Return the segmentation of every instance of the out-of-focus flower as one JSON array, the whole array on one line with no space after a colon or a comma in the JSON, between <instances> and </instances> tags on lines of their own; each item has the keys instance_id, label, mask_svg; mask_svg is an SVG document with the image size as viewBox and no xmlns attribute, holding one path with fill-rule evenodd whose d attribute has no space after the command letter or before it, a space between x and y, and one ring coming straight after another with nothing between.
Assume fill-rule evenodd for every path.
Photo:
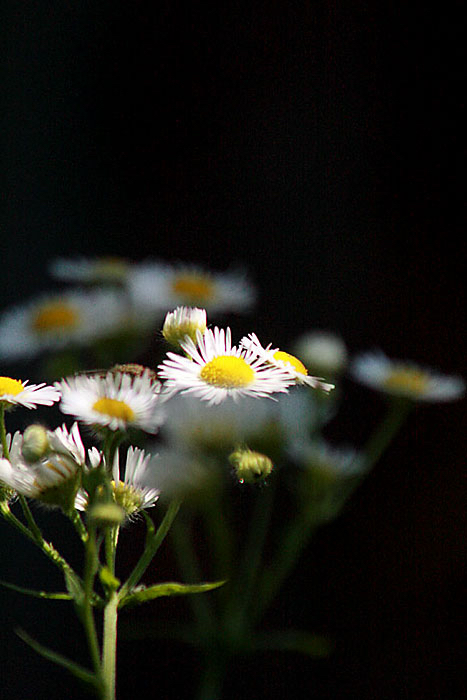
<instances>
[{"instance_id":1,"label":"out-of-focus flower","mask_svg":"<svg viewBox=\"0 0 467 700\"><path fill-rule=\"evenodd\" d=\"M108 372L104 377L84 374L66 378L56 384L62 395L60 407L63 413L74 415L81 421L96 428L104 427L114 431L123 431L129 428L138 428L150 433L157 432L164 419L164 412L161 406L160 383L153 379L147 371L138 376L117 372Z\"/></svg>"},{"instance_id":2,"label":"out-of-focus flower","mask_svg":"<svg viewBox=\"0 0 467 700\"><path fill-rule=\"evenodd\" d=\"M74 259L60 258L53 260L49 266L49 270L52 276L62 281L87 284L91 285L96 284L107 284L124 283L132 264L123 258L108 256L104 257L87 258L83 257Z\"/></svg>"},{"instance_id":3,"label":"out-of-focus flower","mask_svg":"<svg viewBox=\"0 0 467 700\"><path fill-rule=\"evenodd\" d=\"M129 275L129 289L135 308L148 308L162 314L180 305L205 308L208 313L239 312L249 310L255 299L255 290L244 274L236 272L214 273L194 265L171 265L159 262L147 262L133 267Z\"/></svg>"},{"instance_id":4,"label":"out-of-focus flower","mask_svg":"<svg viewBox=\"0 0 467 700\"><path fill-rule=\"evenodd\" d=\"M163 326L162 332L165 339L171 346L179 347L181 342L187 335L196 343L196 330L202 333L206 330L207 322L207 315L204 309L180 306L171 312L167 313Z\"/></svg>"},{"instance_id":5,"label":"out-of-focus flower","mask_svg":"<svg viewBox=\"0 0 467 700\"><path fill-rule=\"evenodd\" d=\"M443 375L409 361L392 360L388 358L381 352L365 352L355 358L351 365L351 373L355 379L371 388L384 393L417 401L436 402L445 402L461 398L465 391L465 381L460 377Z\"/></svg>"},{"instance_id":6,"label":"out-of-focus flower","mask_svg":"<svg viewBox=\"0 0 467 700\"><path fill-rule=\"evenodd\" d=\"M264 362L288 372L295 382L299 384L305 384L313 388L322 390L328 392L334 388L333 384L324 382L318 377L309 376L306 368L300 360L294 356L277 348L272 348L271 343L267 347L263 347L256 335L253 333L245 337L241 341L241 346L247 349L258 357Z\"/></svg>"},{"instance_id":7,"label":"out-of-focus flower","mask_svg":"<svg viewBox=\"0 0 467 700\"><path fill-rule=\"evenodd\" d=\"M0 376L0 403L7 407L12 407L20 405L30 409L34 409L39 405L51 406L55 402L60 399L60 392L54 387L46 385L45 383L28 385L28 380L23 381L8 377Z\"/></svg>"},{"instance_id":8,"label":"out-of-focus flower","mask_svg":"<svg viewBox=\"0 0 467 700\"><path fill-rule=\"evenodd\" d=\"M266 479L271 473L274 466L272 461L268 456L245 447L239 447L229 455L229 461L235 472L236 477L240 483L257 483Z\"/></svg>"},{"instance_id":9,"label":"out-of-focus flower","mask_svg":"<svg viewBox=\"0 0 467 700\"><path fill-rule=\"evenodd\" d=\"M236 399L247 396L260 397L269 397L276 392L285 392L294 381L290 373L282 368L273 366L260 358L252 351L232 346L230 329L220 329L216 327L212 330L208 328L203 335L197 330L197 346L189 337L180 344L188 357L183 357L170 352L166 354L168 358L158 367L160 378L165 379L164 391L168 397L178 392L190 393L212 404L217 404L230 397Z\"/></svg>"},{"instance_id":10,"label":"out-of-focus flower","mask_svg":"<svg viewBox=\"0 0 467 700\"><path fill-rule=\"evenodd\" d=\"M298 338L294 344L294 351L310 371L326 377L332 377L341 374L347 366L348 354L346 346L343 340L336 334L326 331L309 331Z\"/></svg>"},{"instance_id":11,"label":"out-of-focus flower","mask_svg":"<svg viewBox=\"0 0 467 700\"><path fill-rule=\"evenodd\" d=\"M85 291L73 290L43 297L7 310L0 319L0 360L11 361L18 359L27 359L47 350L58 350L67 346L85 345L118 332L122 326L122 319L125 309L122 305L122 297L115 292L100 290Z\"/></svg>"}]
</instances>

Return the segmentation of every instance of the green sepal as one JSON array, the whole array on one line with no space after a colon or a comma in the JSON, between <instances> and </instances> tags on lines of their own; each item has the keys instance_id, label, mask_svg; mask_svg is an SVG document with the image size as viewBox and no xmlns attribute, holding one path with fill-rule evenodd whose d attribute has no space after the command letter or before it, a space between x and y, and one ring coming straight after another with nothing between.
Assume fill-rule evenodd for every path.
<instances>
[{"instance_id":1,"label":"green sepal","mask_svg":"<svg viewBox=\"0 0 467 700\"><path fill-rule=\"evenodd\" d=\"M90 671L73 661L44 646L30 637L27 633L20 629L16 629L16 634L29 646L41 656L66 669L81 681L87 685L92 686L94 690L98 691L101 687L101 681Z\"/></svg>"},{"instance_id":2,"label":"green sepal","mask_svg":"<svg viewBox=\"0 0 467 700\"><path fill-rule=\"evenodd\" d=\"M62 592L55 592L38 591L21 587L14 584L3 581L0 580L0 585L8 589L27 595L34 597L46 599L65 600L72 600L72 596L68 593Z\"/></svg>"},{"instance_id":3,"label":"green sepal","mask_svg":"<svg viewBox=\"0 0 467 700\"><path fill-rule=\"evenodd\" d=\"M315 658L326 658L330 656L333 650L334 646L331 640L324 636L298 630L271 632L263 635L259 635L253 640L252 651L270 650L279 651L286 651L298 653Z\"/></svg>"},{"instance_id":4,"label":"green sepal","mask_svg":"<svg viewBox=\"0 0 467 700\"><path fill-rule=\"evenodd\" d=\"M119 609L128 605L135 605L161 597L177 595L182 595L206 592L217 588L224 585L225 581L218 581L218 582L199 584L183 584L173 582L158 584L148 587L140 586L124 597L122 599L119 604Z\"/></svg>"},{"instance_id":5,"label":"green sepal","mask_svg":"<svg viewBox=\"0 0 467 700\"><path fill-rule=\"evenodd\" d=\"M114 576L107 566L102 566L99 571L99 578L104 587L110 590L115 591L120 587L120 580Z\"/></svg>"}]
</instances>

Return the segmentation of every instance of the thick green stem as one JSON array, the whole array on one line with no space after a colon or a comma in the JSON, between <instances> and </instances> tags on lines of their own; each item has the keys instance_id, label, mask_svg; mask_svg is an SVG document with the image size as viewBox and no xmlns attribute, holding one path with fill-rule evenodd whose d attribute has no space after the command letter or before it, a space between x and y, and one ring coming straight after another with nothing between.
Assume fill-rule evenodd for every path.
<instances>
[{"instance_id":1,"label":"thick green stem","mask_svg":"<svg viewBox=\"0 0 467 700\"><path fill-rule=\"evenodd\" d=\"M115 700L116 684L116 667L117 645L117 622L119 598L117 592L112 592L109 599L106 604L104 612L103 641L102 666L102 677L105 688L105 693L104 700Z\"/></svg>"},{"instance_id":2,"label":"thick green stem","mask_svg":"<svg viewBox=\"0 0 467 700\"><path fill-rule=\"evenodd\" d=\"M99 562L95 528L90 526L88 541L87 539L85 550L84 593L82 605L82 618L94 671L97 677L101 679L101 662L99 645L92 604L95 577L98 569Z\"/></svg>"}]
</instances>

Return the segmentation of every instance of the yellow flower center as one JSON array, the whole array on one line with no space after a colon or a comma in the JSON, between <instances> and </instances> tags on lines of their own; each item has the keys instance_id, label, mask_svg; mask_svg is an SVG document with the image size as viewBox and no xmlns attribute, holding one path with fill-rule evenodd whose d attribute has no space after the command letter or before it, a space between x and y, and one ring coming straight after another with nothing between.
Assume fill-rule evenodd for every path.
<instances>
[{"instance_id":1,"label":"yellow flower center","mask_svg":"<svg viewBox=\"0 0 467 700\"><path fill-rule=\"evenodd\" d=\"M244 387L250 384L255 378L255 372L251 367L243 358L234 356L220 356L213 359L205 365L201 371L200 376L203 380L209 384L223 388L235 388Z\"/></svg>"},{"instance_id":2,"label":"yellow flower center","mask_svg":"<svg viewBox=\"0 0 467 700\"><path fill-rule=\"evenodd\" d=\"M117 483L112 480L112 485L115 502L125 511L127 515L131 515L141 509L143 500L138 490L131 485L125 483L119 480Z\"/></svg>"},{"instance_id":3,"label":"yellow flower center","mask_svg":"<svg viewBox=\"0 0 467 700\"><path fill-rule=\"evenodd\" d=\"M293 369L302 374L307 375L308 373L306 368L300 360L294 356L286 352L278 350L280 351L275 352L273 356L275 360L276 360L292 365Z\"/></svg>"},{"instance_id":4,"label":"yellow flower center","mask_svg":"<svg viewBox=\"0 0 467 700\"><path fill-rule=\"evenodd\" d=\"M22 392L24 388L23 383L19 380L13 379L8 377L0 376L0 395L10 395L15 396Z\"/></svg>"},{"instance_id":5,"label":"yellow flower center","mask_svg":"<svg viewBox=\"0 0 467 700\"><path fill-rule=\"evenodd\" d=\"M131 422L134 418L134 412L125 402L111 398L103 397L96 401L93 406L93 410L104 415L122 420L126 422Z\"/></svg>"},{"instance_id":6,"label":"yellow flower center","mask_svg":"<svg viewBox=\"0 0 467 700\"><path fill-rule=\"evenodd\" d=\"M95 266L94 275L96 279L119 280L124 278L128 268L126 261L120 258L111 256L109 257L105 257L98 261Z\"/></svg>"},{"instance_id":7,"label":"yellow flower center","mask_svg":"<svg viewBox=\"0 0 467 700\"><path fill-rule=\"evenodd\" d=\"M409 393L415 395L420 395L425 391L428 383L428 375L422 371L405 367L401 367L393 370L386 379L384 383L385 388L390 391L401 391L405 393Z\"/></svg>"},{"instance_id":8,"label":"yellow flower center","mask_svg":"<svg viewBox=\"0 0 467 700\"><path fill-rule=\"evenodd\" d=\"M76 327L79 321L79 316L76 309L62 302L51 302L43 306L36 314L32 322L32 326L33 330L39 333L45 333L62 329L67 330Z\"/></svg>"},{"instance_id":9,"label":"yellow flower center","mask_svg":"<svg viewBox=\"0 0 467 700\"><path fill-rule=\"evenodd\" d=\"M214 296L214 283L209 279L200 275L191 274L179 276L173 283L173 291L189 304L194 306L198 304L202 305Z\"/></svg>"}]
</instances>

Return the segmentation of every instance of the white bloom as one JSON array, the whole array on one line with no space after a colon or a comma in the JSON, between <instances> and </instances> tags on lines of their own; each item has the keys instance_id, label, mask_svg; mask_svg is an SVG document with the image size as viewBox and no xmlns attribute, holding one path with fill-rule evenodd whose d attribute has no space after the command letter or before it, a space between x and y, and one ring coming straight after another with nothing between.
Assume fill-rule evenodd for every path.
<instances>
[{"instance_id":1,"label":"white bloom","mask_svg":"<svg viewBox=\"0 0 467 700\"><path fill-rule=\"evenodd\" d=\"M53 277L67 282L92 284L125 282L131 264L123 258L109 256L105 257L85 258L83 257L74 259L60 258L54 259L48 267Z\"/></svg>"},{"instance_id":2,"label":"white bloom","mask_svg":"<svg viewBox=\"0 0 467 700\"><path fill-rule=\"evenodd\" d=\"M133 427L155 434L163 421L164 415L160 405L160 383L154 380L148 372L135 376L123 373L108 372L104 377L93 375L78 375L64 379L56 384L62 394L60 409L64 413L73 415L86 424L96 427L106 427L112 430L124 430Z\"/></svg>"},{"instance_id":3,"label":"white bloom","mask_svg":"<svg viewBox=\"0 0 467 700\"><path fill-rule=\"evenodd\" d=\"M305 384L314 388L318 388L327 392L333 389L334 385L329 383L323 382L320 378L309 376L306 368L300 360L292 355L277 348L272 348L271 343L267 347L263 347L256 335L254 332L241 340L241 346L247 349L258 357L264 362L288 372L290 376L296 383Z\"/></svg>"},{"instance_id":4,"label":"white bloom","mask_svg":"<svg viewBox=\"0 0 467 700\"><path fill-rule=\"evenodd\" d=\"M28 358L47 350L55 350L71 345L84 345L121 330L125 309L121 296L115 292L101 290L85 291L78 290L49 295L12 308L6 311L0 319L0 359L10 361L20 358Z\"/></svg>"},{"instance_id":5,"label":"white bloom","mask_svg":"<svg viewBox=\"0 0 467 700\"><path fill-rule=\"evenodd\" d=\"M31 464L24 459L22 452L24 441L23 435L19 432L15 433L13 437L7 435L7 443L9 447L9 460L4 457L0 458L0 480L22 495L56 505L67 503L69 499L73 502L78 473L84 464L84 449L77 425L75 423L70 434L65 426L54 431L47 431L49 440L50 450L43 458Z\"/></svg>"},{"instance_id":6,"label":"white bloom","mask_svg":"<svg viewBox=\"0 0 467 700\"><path fill-rule=\"evenodd\" d=\"M290 373L281 368L275 367L265 362L252 351L231 346L231 329L224 330L216 327L212 330L208 328L203 335L197 330L197 345L189 338L181 342L181 346L189 357L183 357L169 352L166 359L159 367L159 376L165 380L164 391L168 397L177 392L190 393L212 404L218 404L230 396L234 399L247 396L260 397L267 397L276 392L286 392L289 385L293 383Z\"/></svg>"},{"instance_id":7,"label":"white bloom","mask_svg":"<svg viewBox=\"0 0 467 700\"><path fill-rule=\"evenodd\" d=\"M389 359L381 352L375 352L364 353L356 357L351 366L352 375L358 381L374 389L385 393L418 401L437 402L451 401L462 397L465 391L465 384L462 378L455 376L447 376L436 373L430 369L424 368L410 361L398 361Z\"/></svg>"},{"instance_id":8,"label":"white bloom","mask_svg":"<svg viewBox=\"0 0 467 700\"><path fill-rule=\"evenodd\" d=\"M196 330L203 332L206 330L207 322L206 310L202 309L182 306L178 306L174 311L167 313L163 326L162 333L167 342L174 346L178 347L187 334L194 342L196 339Z\"/></svg>"},{"instance_id":9,"label":"white bloom","mask_svg":"<svg viewBox=\"0 0 467 700\"><path fill-rule=\"evenodd\" d=\"M170 265L159 262L146 262L132 268L129 277L129 290L136 308L149 308L160 314L181 305L204 308L209 313L247 310L254 303L255 295L253 287L243 274L234 272L213 273L194 265Z\"/></svg>"},{"instance_id":10,"label":"white bloom","mask_svg":"<svg viewBox=\"0 0 467 700\"><path fill-rule=\"evenodd\" d=\"M51 386L47 386L45 383L28 385L28 380L23 381L8 377L0 376L0 403L12 406L20 405L30 409L35 409L37 405L43 405L50 406L60 399L60 392L55 388Z\"/></svg>"},{"instance_id":11,"label":"white bloom","mask_svg":"<svg viewBox=\"0 0 467 700\"><path fill-rule=\"evenodd\" d=\"M130 446L127 452L125 470L122 480L119 467L119 458L117 450L112 472L115 501L130 515L142 509L152 507L159 498L160 490L155 486L154 475L154 463L159 455L153 455L141 449Z\"/></svg>"},{"instance_id":12,"label":"white bloom","mask_svg":"<svg viewBox=\"0 0 467 700\"><path fill-rule=\"evenodd\" d=\"M302 466L308 469L322 473L323 476L327 475L329 479L345 479L362 474L365 470L365 461L353 447L337 447L322 440L299 440L291 444L289 451L290 456Z\"/></svg>"}]
</instances>

